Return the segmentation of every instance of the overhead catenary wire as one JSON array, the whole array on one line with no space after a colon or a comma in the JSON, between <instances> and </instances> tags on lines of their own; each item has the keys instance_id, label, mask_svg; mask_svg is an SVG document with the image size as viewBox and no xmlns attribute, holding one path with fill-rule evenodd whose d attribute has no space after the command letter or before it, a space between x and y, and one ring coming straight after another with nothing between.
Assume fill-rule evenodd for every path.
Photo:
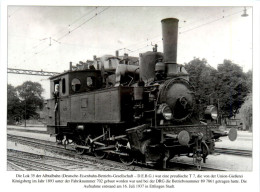
<instances>
[{"instance_id":1,"label":"overhead catenary wire","mask_svg":"<svg viewBox=\"0 0 260 192\"><path fill-rule=\"evenodd\" d=\"M68 23L68 27L61 29L61 30L51 36L57 36L55 35L59 34L64 31L68 29L69 26L70 27L77 22L91 13L96 10L97 10L98 7L96 7L94 8L81 16L80 17L76 19L72 22L69 24Z\"/></svg>"},{"instance_id":2,"label":"overhead catenary wire","mask_svg":"<svg viewBox=\"0 0 260 192\"><path fill-rule=\"evenodd\" d=\"M69 32L62 36L57 39L56 42L58 42L59 44L63 44L60 42L61 40L62 39L69 35L76 30L87 23L87 22L91 21L91 20L105 11L111 7L108 7L106 8L101 11L97 13L93 16L82 23L73 29L69 31ZM51 46L46 46L46 47L37 52L35 52L33 56L31 58L27 59L24 60L24 62L29 60L36 56L37 55L38 55L50 47Z\"/></svg>"},{"instance_id":3,"label":"overhead catenary wire","mask_svg":"<svg viewBox=\"0 0 260 192\"><path fill-rule=\"evenodd\" d=\"M212 23L216 22L229 17L240 13L244 11L237 11L237 12L227 15L225 15L221 17L214 20L210 21L206 23L204 23L193 28L180 32L179 34L182 34L196 29L202 27L206 25L208 25Z\"/></svg>"},{"instance_id":4,"label":"overhead catenary wire","mask_svg":"<svg viewBox=\"0 0 260 192\"><path fill-rule=\"evenodd\" d=\"M65 37L71 34L71 33L79 28L86 23L91 20L99 14L103 12L104 11L109 8L109 7L101 11L82 23L78 26L68 32L62 36L57 39L58 42ZM223 18L219 18L219 19L205 23L195 27L196 28L189 29L185 31L179 33L184 33L195 29L219 20ZM96 7L89 12L83 15L79 18L75 20L70 24L68 25L70 26L78 21L82 18L88 15L92 12L98 8ZM145 45L147 46L139 47L137 48L133 50L134 49L128 49L131 53L135 52L144 48L149 47L149 46ZM126 50L134 45L139 45L140 43L141 42L134 44L133 44L126 47L120 48L117 50ZM147 40L142 42L148 42L146 41L154 39L159 38L159 36L155 36L155 37L148 39ZM35 53L35 55L36 55L47 49L47 47ZM238 13L241 12L240 10ZM227 17L226 15L225 17ZM186 25L185 27L187 27Z\"/></svg>"},{"instance_id":5,"label":"overhead catenary wire","mask_svg":"<svg viewBox=\"0 0 260 192\"><path fill-rule=\"evenodd\" d=\"M63 42L62 44L64 45L73 46L80 47L84 47L88 49L104 50L110 50L111 52L111 48L109 48L101 47L103 48L99 47L94 47L84 44L80 44L66 43Z\"/></svg>"},{"instance_id":6,"label":"overhead catenary wire","mask_svg":"<svg viewBox=\"0 0 260 192\"><path fill-rule=\"evenodd\" d=\"M99 14L100 14L104 11L109 8L110 7L108 7L93 16L77 26L71 30L70 30L65 34L59 37L57 40L60 44L65 44L67 43L59 42L61 40L72 33L73 32L91 20ZM243 11L238 11L238 12L230 14L231 15L226 15L208 22L201 24L198 25L194 27L180 32L179 34L185 33L210 24L218 21L231 16L239 13ZM117 50L127 50L131 53L133 53L142 49L144 49L149 47L152 45L147 45L140 47L142 46L136 47L134 50L134 47L130 49L127 48L134 46L132 45L138 45L141 43L139 42L119 49ZM34 54L34 56L39 54L45 50L49 48L49 46L47 46ZM161 38L161 36L157 36L143 41L141 41L145 43L153 39ZM75 22L75 23L81 19L79 18L73 21ZM190 26L185 26L185 28L188 27ZM95 7L92 11L96 9ZM158 42L162 42L161 40ZM183 29L184 27L180 28ZM83 18L83 16L80 17ZM156 43L158 43L157 42L153 42ZM84 14L87 15L89 14Z\"/></svg>"},{"instance_id":7,"label":"overhead catenary wire","mask_svg":"<svg viewBox=\"0 0 260 192\"><path fill-rule=\"evenodd\" d=\"M129 48L130 50L131 47L135 45L135 46L138 45L143 44L147 44L148 42L149 41L153 39L155 39L159 37L159 35L155 36L154 36L150 38L147 38L147 39L140 42L131 44L125 47L123 47L116 50L120 51L118 50L123 50Z\"/></svg>"},{"instance_id":8,"label":"overhead catenary wire","mask_svg":"<svg viewBox=\"0 0 260 192\"><path fill-rule=\"evenodd\" d=\"M201 18L196 20L197 21L192 22L194 21L189 21L189 22L185 20L186 21L184 21L186 25L178 27L180 28L178 29L183 29L189 27L198 26L199 24L200 23L206 21L204 20L209 20L214 19L218 16L219 16L220 13L218 12L219 13L212 15L214 16L206 17L205 16ZM222 10L222 13L224 13L228 11L229 10L234 9L230 7L229 8L225 7L226 8Z\"/></svg>"},{"instance_id":9,"label":"overhead catenary wire","mask_svg":"<svg viewBox=\"0 0 260 192\"><path fill-rule=\"evenodd\" d=\"M240 13L244 11L239 10L241 11L238 11L234 13L228 14L230 15L225 15L219 18L213 20L206 23L201 24L194 27L190 29L188 29L184 31L180 31L179 34L180 35L199 28L210 24L221 20L229 17ZM142 43L134 43L136 44L132 44L128 46L123 47L125 48L120 48L116 50L125 50L123 51L128 50L130 54L131 53L134 53L140 50L145 49L152 46L153 45L148 45L148 44L144 46L139 47L135 49L130 50L126 48L129 48L133 46L134 45L139 45ZM141 42L148 42L148 40L157 39L157 38L161 38L161 36L157 35L159 36L155 36L152 38L148 39L144 41ZM162 39L153 43L156 43L154 44L158 43L162 43ZM185 27L187 27L186 25ZM183 26L182 28L184 28Z\"/></svg>"},{"instance_id":10,"label":"overhead catenary wire","mask_svg":"<svg viewBox=\"0 0 260 192\"><path fill-rule=\"evenodd\" d=\"M78 21L91 13L95 10L97 10L97 7L96 7L90 11L88 11L88 12L84 14L80 17L76 19L68 25L70 27L71 26ZM40 39L41 42L34 46L33 47L32 49L35 49L39 47L45 43L44 40L46 40L49 38L47 37ZM54 34L50 35L52 37L57 35L58 34L59 34L64 31L68 29L68 27L66 27ZM57 43L61 43L56 40L52 38L52 40L56 41ZM38 53L34 51L34 55L36 53Z\"/></svg>"},{"instance_id":11,"label":"overhead catenary wire","mask_svg":"<svg viewBox=\"0 0 260 192\"><path fill-rule=\"evenodd\" d=\"M45 42L43 41L49 38L43 38L39 39L38 37L38 39L34 38L30 38L26 36L25 38L24 36L24 38L37 40L41 42L39 44L39 42L30 49L33 50L34 50L38 47L44 44ZM19 7L10 14L8 15L9 17L13 15L22 9L26 7L25 6L21 6ZM11 35L14 36L22 36L20 34L18 35ZM9 7L8 10L10 10ZM33 51L34 53L36 52L34 51ZM50 8L49 6L48 8ZM45 18L46 20L46 17Z\"/></svg>"},{"instance_id":12,"label":"overhead catenary wire","mask_svg":"<svg viewBox=\"0 0 260 192\"><path fill-rule=\"evenodd\" d=\"M65 37L69 35L76 30L87 23L88 22L90 21L97 16L105 11L111 7L108 7L106 8L101 11L97 13L93 16L82 23L78 26L68 32L64 35L58 38L58 42L59 41Z\"/></svg>"},{"instance_id":13,"label":"overhead catenary wire","mask_svg":"<svg viewBox=\"0 0 260 192\"><path fill-rule=\"evenodd\" d=\"M180 31L179 34L180 35L184 33L186 33L199 28L210 24L221 20L229 17L240 13L244 11L243 10L241 11L242 10L235 12L228 15L225 15L219 18L213 20L206 23L201 24L194 27L186 30L184 31ZM132 53L133 53L140 50L144 49L151 46L147 45L144 45L146 46L138 47L139 48L132 50L134 51L129 51ZM153 43L156 43L162 42L161 40L159 41ZM127 46L125 47L129 47L131 46ZM156 37L158 38L161 36ZM185 27L187 27L186 25Z\"/></svg>"},{"instance_id":14,"label":"overhead catenary wire","mask_svg":"<svg viewBox=\"0 0 260 192\"><path fill-rule=\"evenodd\" d=\"M69 35L76 30L88 22L94 18L98 15L100 14L109 8L108 6L107 8L103 9L103 10L97 13L93 16L82 23L78 26L68 32L64 35L58 38L57 41L59 42L64 38ZM42 52L48 48L49 47L47 47L43 49L39 52L35 54L38 54Z\"/></svg>"},{"instance_id":15,"label":"overhead catenary wire","mask_svg":"<svg viewBox=\"0 0 260 192\"><path fill-rule=\"evenodd\" d=\"M80 20L94 11L97 10L98 7L94 7L92 10L83 15L79 18L73 21L73 22L68 25L69 26L73 25L75 23Z\"/></svg>"}]
</instances>

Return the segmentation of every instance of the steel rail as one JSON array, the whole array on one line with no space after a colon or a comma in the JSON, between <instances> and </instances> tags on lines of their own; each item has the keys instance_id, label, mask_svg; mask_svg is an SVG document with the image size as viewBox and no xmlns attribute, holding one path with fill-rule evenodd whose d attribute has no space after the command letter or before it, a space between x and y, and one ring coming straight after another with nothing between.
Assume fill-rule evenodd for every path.
<instances>
[{"instance_id":1,"label":"steel rail","mask_svg":"<svg viewBox=\"0 0 260 192\"><path fill-rule=\"evenodd\" d=\"M52 150L61 152L66 155L74 157L74 158L77 157L81 159L84 159L88 161L94 161L95 163L106 164L106 163L111 164L114 168L111 167L111 165L108 166L108 170L115 169L120 171L124 170L135 170L154 171L159 169L157 168L152 167L146 168L148 167L144 164L138 162L137 165L141 165L139 166L125 166L124 164L123 169L119 167L122 167L122 163L119 164L112 160L113 161L106 159L105 163L105 161L97 159L94 157L87 155L81 155L75 154L74 150L70 149L64 149L64 146L57 146L57 144L56 143L38 139L25 137L21 136L16 136L8 134L8 138L16 141L30 145L35 145L39 147L52 149ZM215 151L217 153L233 155L237 155L250 156L248 155L244 155L247 154L253 153L250 151L242 150L236 150L234 153L234 150L225 148L216 148ZM174 167L177 165L180 166L186 170L189 169L194 170L192 169L196 170L196 166L193 166L195 165L191 163L177 162L171 162L172 166L166 169L170 171L173 170L177 170L179 169ZM225 169L219 169L205 165L202 165L202 170L205 171L209 170L214 171L228 171ZM245 152L241 154L241 151ZM183 167L181 166L189 166L187 167Z\"/></svg>"},{"instance_id":2,"label":"steel rail","mask_svg":"<svg viewBox=\"0 0 260 192\"><path fill-rule=\"evenodd\" d=\"M62 167L61 167L40 162L26 158L22 158L20 157L7 155L7 159L10 161L14 162L19 163L22 165L26 165L32 167L39 168L41 170L47 170L64 171L68 171L70 170Z\"/></svg>"},{"instance_id":3,"label":"steel rail","mask_svg":"<svg viewBox=\"0 0 260 192\"><path fill-rule=\"evenodd\" d=\"M193 171L191 170L198 171L197 167L193 163L183 162L179 162L173 161L169 163L171 164L173 168L170 168L169 171L175 171L174 167L177 165L182 167L183 169L184 170ZM221 169L212 167L202 163L201 166L201 170L199 171L230 171L227 169Z\"/></svg>"},{"instance_id":4,"label":"steel rail","mask_svg":"<svg viewBox=\"0 0 260 192\"><path fill-rule=\"evenodd\" d=\"M226 154L232 155L243 156L248 157L252 157L252 150L245 150L237 149L221 148L215 148L215 153Z\"/></svg>"},{"instance_id":5,"label":"steel rail","mask_svg":"<svg viewBox=\"0 0 260 192\"><path fill-rule=\"evenodd\" d=\"M26 171L26 169L20 166L19 166L16 164L8 160L7 161L8 166L9 165L17 171Z\"/></svg>"},{"instance_id":6,"label":"steel rail","mask_svg":"<svg viewBox=\"0 0 260 192\"><path fill-rule=\"evenodd\" d=\"M90 163L80 161L76 160L68 159L57 157L50 156L44 155L40 155L28 152L21 151L11 150L14 151L17 155L18 153L32 158L33 157L38 157L42 158L42 160L46 162L47 161L54 161L55 163L59 162L64 163L68 163L69 165L67 166L77 166L85 168L90 167L90 166L99 168L101 165ZM73 168L72 168L72 170L76 170ZM111 169L113 170L112 166ZM70 170L71 172L71 169L69 169ZM107 168L106 170L108 170ZM15 155L14 156L15 158Z\"/></svg>"},{"instance_id":7,"label":"steel rail","mask_svg":"<svg viewBox=\"0 0 260 192\"><path fill-rule=\"evenodd\" d=\"M87 155L81 155L75 154L75 150L64 149L64 146L58 146L53 141L53 143L42 140L37 141L37 139L17 136L12 135L8 134L8 138L9 140L13 140L15 142L19 142L19 143L31 146L36 146L45 149L51 149L51 152L56 152L60 154L61 153L67 156L69 156L75 158L79 158L84 160L89 161L89 164L93 165L93 163L98 163L102 168L107 169L118 171L134 170L138 171L143 170L151 170L151 169L134 166L135 165L130 166L126 166L121 163L114 161L106 159L106 161L98 159L94 157Z\"/></svg>"}]
</instances>

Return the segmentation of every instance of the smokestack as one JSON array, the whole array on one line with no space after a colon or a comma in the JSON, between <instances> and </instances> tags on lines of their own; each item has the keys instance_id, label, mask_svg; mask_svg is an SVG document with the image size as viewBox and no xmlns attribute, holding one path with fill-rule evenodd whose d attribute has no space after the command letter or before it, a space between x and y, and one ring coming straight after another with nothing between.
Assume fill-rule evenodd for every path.
<instances>
[{"instance_id":1,"label":"smokestack","mask_svg":"<svg viewBox=\"0 0 260 192\"><path fill-rule=\"evenodd\" d=\"M164 58L164 62L166 65L166 70L167 76L173 76L177 74L177 49L178 29L178 24L179 20L175 18L166 18L161 21L162 25L162 29L163 45Z\"/></svg>"},{"instance_id":2,"label":"smokestack","mask_svg":"<svg viewBox=\"0 0 260 192\"><path fill-rule=\"evenodd\" d=\"M120 51L116 50L115 55L117 57L119 57L119 52Z\"/></svg>"}]
</instances>

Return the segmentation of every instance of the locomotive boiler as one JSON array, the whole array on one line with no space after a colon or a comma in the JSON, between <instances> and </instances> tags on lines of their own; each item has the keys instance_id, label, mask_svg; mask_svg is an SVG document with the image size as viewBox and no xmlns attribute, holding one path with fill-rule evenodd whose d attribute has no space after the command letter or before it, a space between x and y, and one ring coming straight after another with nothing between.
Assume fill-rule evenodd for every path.
<instances>
[{"instance_id":1,"label":"locomotive boiler","mask_svg":"<svg viewBox=\"0 0 260 192\"><path fill-rule=\"evenodd\" d=\"M236 140L236 131L232 129L229 133L220 130L216 122L218 109L210 104L205 110L203 123L195 112L196 102L195 92L189 81L189 76L185 69L182 65L177 64L178 19L172 18L162 19L163 53L157 51L157 46L151 51L139 54L139 57L132 57L128 55L119 56L118 52L114 55L106 55L98 58L94 55L93 60L80 63L76 66L70 66L70 70L50 78L52 94L46 105L48 131L55 136L58 141L66 144L73 143L77 153L82 154L86 152L92 153L98 158L104 158L109 154L116 154L124 164L131 164L136 161L148 164L160 164L166 169L167 162L176 156L185 155L193 158L199 169L203 160L205 164L207 155L213 153L216 140L223 136L229 136L230 140Z\"/></svg>"}]
</instances>

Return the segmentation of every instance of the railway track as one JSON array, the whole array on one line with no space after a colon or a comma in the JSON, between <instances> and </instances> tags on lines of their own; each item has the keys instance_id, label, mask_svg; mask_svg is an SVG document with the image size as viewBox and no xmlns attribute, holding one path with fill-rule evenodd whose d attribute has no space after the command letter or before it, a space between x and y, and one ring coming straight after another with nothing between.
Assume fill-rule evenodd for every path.
<instances>
[{"instance_id":1,"label":"railway track","mask_svg":"<svg viewBox=\"0 0 260 192\"><path fill-rule=\"evenodd\" d=\"M26 169L8 160L7 161L7 166L8 166L7 170L18 171L26 171Z\"/></svg>"},{"instance_id":2,"label":"railway track","mask_svg":"<svg viewBox=\"0 0 260 192\"><path fill-rule=\"evenodd\" d=\"M93 164L93 163L80 160L71 159L67 159L59 157L56 157L44 155L38 155L33 153L17 151L18 150L8 150L7 160L29 171L35 170L36 171L86 171L105 170L116 171L123 170L113 167L107 167L103 165L98 164Z\"/></svg>"},{"instance_id":3,"label":"railway track","mask_svg":"<svg viewBox=\"0 0 260 192\"><path fill-rule=\"evenodd\" d=\"M248 157L252 157L252 151L250 150L244 150L236 149L220 148L215 148L215 153L224 154L235 155ZM49 134L46 131L32 130L17 129L13 128L8 128L8 130L11 130L23 132L28 132L44 134Z\"/></svg>"},{"instance_id":4,"label":"railway track","mask_svg":"<svg viewBox=\"0 0 260 192\"><path fill-rule=\"evenodd\" d=\"M215 148L215 153L225 154L234 155L249 157L252 157L252 151L250 150L244 150L236 149L220 148Z\"/></svg>"},{"instance_id":5,"label":"railway track","mask_svg":"<svg viewBox=\"0 0 260 192\"><path fill-rule=\"evenodd\" d=\"M35 160L31 160L31 158L29 157L20 157L12 155L7 155L7 160L10 162L14 163L14 164L24 168L27 171L69 171L69 169L64 168L61 166L57 166L50 164L53 162L49 161L48 163L42 162L39 161L43 159ZM45 161L44 159L43 161Z\"/></svg>"},{"instance_id":6,"label":"railway track","mask_svg":"<svg viewBox=\"0 0 260 192\"><path fill-rule=\"evenodd\" d=\"M121 163L122 162L118 162L108 159L106 159L106 161L99 159L89 155L79 155L74 152L76 151L71 148L72 149L65 149L63 145L58 145L55 143L37 139L19 136L16 136L8 134L7 135L8 140L18 143L38 148L48 151L55 154L62 155L66 157L73 158L77 160L81 160L85 162L87 166L87 162L92 165L99 165L99 167L95 170L103 170L128 171L151 171L152 169L144 167L136 166L135 165L127 166Z\"/></svg>"},{"instance_id":7,"label":"railway track","mask_svg":"<svg viewBox=\"0 0 260 192\"><path fill-rule=\"evenodd\" d=\"M231 149L225 148L215 148L215 153L223 154L236 155L241 156L252 157L252 151L250 150ZM17 131L28 132L39 133L43 134L47 134L47 132L45 131L29 130L19 130ZM44 143L48 144L51 142L47 142L43 140L40 142L46 142ZM31 138L30 140L34 140L38 142L39 140ZM25 137L19 136L22 138L27 138ZM13 130L12 127L11 130ZM64 148L63 145L62 148Z\"/></svg>"},{"instance_id":8,"label":"railway track","mask_svg":"<svg viewBox=\"0 0 260 192\"><path fill-rule=\"evenodd\" d=\"M172 161L170 164L171 164L171 167L178 167L178 171L198 171L198 168L192 163L188 163ZM226 169L220 169L212 167L202 163L201 166L201 170L199 171L229 171ZM174 168L169 168L169 171L176 171L176 169Z\"/></svg>"},{"instance_id":9,"label":"railway track","mask_svg":"<svg viewBox=\"0 0 260 192\"><path fill-rule=\"evenodd\" d=\"M80 155L76 154L74 149L70 146L70 147L66 149L61 145L57 145L57 143L37 139L7 134L8 140L26 145L44 149L45 150L59 154L64 155L67 157L71 157L75 159L78 159L90 162L93 166L93 164L99 164L104 166L102 167L103 166L96 168L99 170L112 170L114 169L120 171L127 171L125 170L131 171L135 170L136 171L154 171L158 170L158 168L148 167L141 164L126 166L121 163L114 160L106 159L105 161L101 160L89 155ZM170 167L166 169L169 171L195 171L197 170L196 166L193 165L195 164L189 163L178 162L170 161ZM234 150L222 148L216 148L217 153L241 155L248 156L247 153L238 153L238 150ZM202 165L202 170L205 171L227 171L224 169L217 169L213 167L208 167L207 165L203 165L203 162ZM83 166L88 166L87 163ZM234 151L234 153L231 152ZM244 150L239 150L242 151Z\"/></svg>"}]
</instances>

